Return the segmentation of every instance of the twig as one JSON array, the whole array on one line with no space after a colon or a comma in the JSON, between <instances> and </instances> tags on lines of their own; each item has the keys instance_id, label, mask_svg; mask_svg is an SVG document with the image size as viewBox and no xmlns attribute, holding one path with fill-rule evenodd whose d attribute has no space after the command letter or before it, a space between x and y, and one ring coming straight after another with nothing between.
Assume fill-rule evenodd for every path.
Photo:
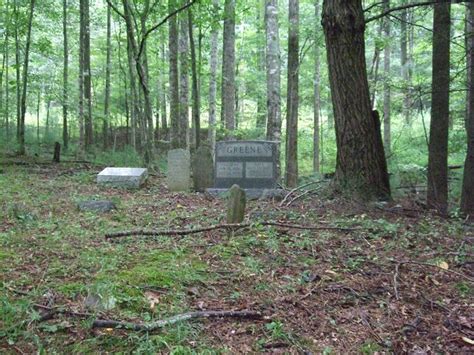
<instances>
[{"instance_id":1,"label":"twig","mask_svg":"<svg viewBox=\"0 0 474 355\"><path fill-rule=\"evenodd\" d=\"M168 318L149 323L143 323L145 324L138 323L99 319L94 321L92 326L95 328L120 328L138 331L151 331L180 322L200 318L228 318L251 319L262 319L263 317L261 313L253 311L198 311L196 312L192 312L181 314Z\"/></svg>"},{"instance_id":2,"label":"twig","mask_svg":"<svg viewBox=\"0 0 474 355\"><path fill-rule=\"evenodd\" d=\"M319 188L314 188L316 189L307 190L304 192L296 196L287 203L286 206L288 207L292 204L297 200L309 194L315 193L315 192L319 191Z\"/></svg>"},{"instance_id":3,"label":"twig","mask_svg":"<svg viewBox=\"0 0 474 355\"><path fill-rule=\"evenodd\" d=\"M123 231L105 234L105 239L111 239L130 236L180 236L216 230L221 229L234 230L251 227L259 225L266 226L271 226L294 229L307 230L334 230L347 232L356 230L360 230L360 228L347 228L323 226L310 226L272 222L260 222L258 223L223 224L214 225L210 226L191 229L173 230L141 230Z\"/></svg>"},{"instance_id":4,"label":"twig","mask_svg":"<svg viewBox=\"0 0 474 355\"><path fill-rule=\"evenodd\" d=\"M288 192L288 193L280 203L280 207L283 206L287 199L295 192L313 184L321 182L321 180L317 180L319 181L312 181L308 183L304 184L294 188Z\"/></svg>"},{"instance_id":5,"label":"twig","mask_svg":"<svg viewBox=\"0 0 474 355\"><path fill-rule=\"evenodd\" d=\"M433 5L439 3L451 3L451 0L439 0L437 1L430 1L415 3L402 5L400 6L391 8L379 14L369 18L365 20L365 24L373 21L384 17L394 12L402 10L420 6L428 6Z\"/></svg>"}]
</instances>

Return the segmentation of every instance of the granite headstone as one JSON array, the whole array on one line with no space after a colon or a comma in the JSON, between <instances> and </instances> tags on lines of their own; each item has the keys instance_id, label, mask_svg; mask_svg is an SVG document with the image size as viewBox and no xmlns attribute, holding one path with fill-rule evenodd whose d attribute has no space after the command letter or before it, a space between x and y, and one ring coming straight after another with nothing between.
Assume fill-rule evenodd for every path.
<instances>
[{"instance_id":1,"label":"granite headstone","mask_svg":"<svg viewBox=\"0 0 474 355\"><path fill-rule=\"evenodd\" d=\"M170 190L175 192L184 191L189 191L191 183L191 175L190 158L190 154L188 150L182 149L174 149L168 151L168 166L167 183Z\"/></svg>"},{"instance_id":2,"label":"granite headstone","mask_svg":"<svg viewBox=\"0 0 474 355\"><path fill-rule=\"evenodd\" d=\"M201 145L196 151L193 155L192 162L193 181L194 189L197 191L205 191L205 189L212 187L214 179L213 160L212 152L209 146Z\"/></svg>"}]
</instances>

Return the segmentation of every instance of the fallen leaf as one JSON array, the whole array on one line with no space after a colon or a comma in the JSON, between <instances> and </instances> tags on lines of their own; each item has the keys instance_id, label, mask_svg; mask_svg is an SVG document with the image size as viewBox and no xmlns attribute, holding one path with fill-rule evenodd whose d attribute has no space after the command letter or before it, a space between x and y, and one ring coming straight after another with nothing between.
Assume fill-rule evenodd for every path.
<instances>
[{"instance_id":1,"label":"fallen leaf","mask_svg":"<svg viewBox=\"0 0 474 355\"><path fill-rule=\"evenodd\" d=\"M438 262L437 266L445 270L448 270L449 268L449 266L447 262L443 261L439 262Z\"/></svg>"},{"instance_id":2,"label":"fallen leaf","mask_svg":"<svg viewBox=\"0 0 474 355\"><path fill-rule=\"evenodd\" d=\"M151 291L147 291L144 293L145 297L149 303L150 307L150 309L154 310L155 309L155 305L159 304L160 300L159 299L159 295L156 293Z\"/></svg>"},{"instance_id":3,"label":"fallen leaf","mask_svg":"<svg viewBox=\"0 0 474 355\"><path fill-rule=\"evenodd\" d=\"M462 340L467 343L471 345L474 345L474 340L471 339L466 337L462 337Z\"/></svg>"}]
</instances>

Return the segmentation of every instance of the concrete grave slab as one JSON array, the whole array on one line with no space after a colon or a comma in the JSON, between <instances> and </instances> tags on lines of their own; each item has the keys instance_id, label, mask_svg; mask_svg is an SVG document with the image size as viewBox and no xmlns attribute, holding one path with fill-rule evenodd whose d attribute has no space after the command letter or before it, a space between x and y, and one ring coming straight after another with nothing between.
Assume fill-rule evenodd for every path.
<instances>
[{"instance_id":1,"label":"concrete grave slab","mask_svg":"<svg viewBox=\"0 0 474 355\"><path fill-rule=\"evenodd\" d=\"M97 184L109 184L114 186L131 187L138 188L143 185L146 180L148 176L148 170L144 168L115 167L108 167L103 170L97 175Z\"/></svg>"}]
</instances>

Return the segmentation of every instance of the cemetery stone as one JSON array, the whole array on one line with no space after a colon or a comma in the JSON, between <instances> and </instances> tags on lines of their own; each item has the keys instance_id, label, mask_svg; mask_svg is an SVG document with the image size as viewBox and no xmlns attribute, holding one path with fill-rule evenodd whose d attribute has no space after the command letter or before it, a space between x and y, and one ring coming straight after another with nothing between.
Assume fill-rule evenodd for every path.
<instances>
[{"instance_id":1,"label":"cemetery stone","mask_svg":"<svg viewBox=\"0 0 474 355\"><path fill-rule=\"evenodd\" d=\"M167 183L170 190L175 192L184 191L189 191L191 183L191 179L190 154L188 150L182 149L176 149L168 151L168 166Z\"/></svg>"},{"instance_id":2,"label":"cemetery stone","mask_svg":"<svg viewBox=\"0 0 474 355\"><path fill-rule=\"evenodd\" d=\"M194 189L197 191L202 191L213 186L214 177L212 152L210 147L201 145L196 151L193 156L192 162L193 180Z\"/></svg>"},{"instance_id":3,"label":"cemetery stone","mask_svg":"<svg viewBox=\"0 0 474 355\"><path fill-rule=\"evenodd\" d=\"M97 175L97 183L102 184L108 184L116 186L127 187L133 187L137 188L141 186L145 181L147 179L148 173L147 169L143 168L115 168L107 167Z\"/></svg>"},{"instance_id":4,"label":"cemetery stone","mask_svg":"<svg viewBox=\"0 0 474 355\"><path fill-rule=\"evenodd\" d=\"M246 200L246 192L237 185L234 185L230 188L227 200L227 223L242 223L245 214Z\"/></svg>"}]
</instances>

